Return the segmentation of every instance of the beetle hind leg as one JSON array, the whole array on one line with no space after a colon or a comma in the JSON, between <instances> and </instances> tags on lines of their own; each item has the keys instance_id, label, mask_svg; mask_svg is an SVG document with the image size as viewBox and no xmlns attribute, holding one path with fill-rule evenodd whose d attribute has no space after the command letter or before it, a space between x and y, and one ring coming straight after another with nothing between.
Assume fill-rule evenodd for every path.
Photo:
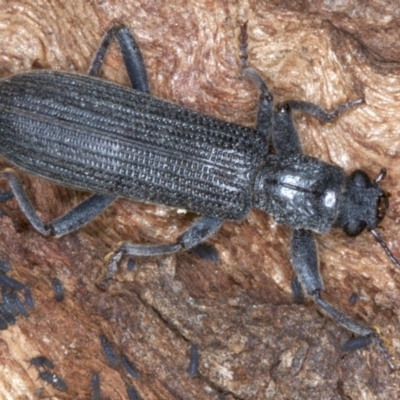
<instances>
[{"instance_id":1,"label":"beetle hind leg","mask_svg":"<svg viewBox=\"0 0 400 400\"><path fill-rule=\"evenodd\" d=\"M45 236L54 236L59 237L69 233L78 229L93 219L113 202L115 198L102 195L94 195L85 200L62 216L55 219L45 224L37 214L23 187L12 170L8 169L0 173L0 178L6 178L10 187L11 191L15 198L21 210L32 226L35 230Z\"/></svg>"},{"instance_id":2,"label":"beetle hind leg","mask_svg":"<svg viewBox=\"0 0 400 400\"><path fill-rule=\"evenodd\" d=\"M215 249L212 245L205 243L201 243L189 249L189 252L194 254L198 256L200 258L207 261L211 261L215 264L219 263L218 262L218 255Z\"/></svg>"},{"instance_id":3,"label":"beetle hind leg","mask_svg":"<svg viewBox=\"0 0 400 400\"><path fill-rule=\"evenodd\" d=\"M168 245L136 245L129 243L123 243L118 250L110 254L108 267L105 275L97 285L97 286L103 290L107 288L109 282L115 275L119 262L123 256L148 257L166 255L172 254L182 250L191 250L196 252L196 248L203 241L215 233L219 228L223 221L213 217L204 216L199 219L183 233L178 237L175 243Z\"/></svg>"}]
</instances>

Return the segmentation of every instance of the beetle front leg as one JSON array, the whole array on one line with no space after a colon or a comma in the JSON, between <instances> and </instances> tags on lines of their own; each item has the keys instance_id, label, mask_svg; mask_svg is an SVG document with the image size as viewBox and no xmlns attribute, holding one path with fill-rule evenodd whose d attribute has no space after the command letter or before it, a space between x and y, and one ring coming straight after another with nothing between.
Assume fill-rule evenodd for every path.
<instances>
[{"instance_id":1,"label":"beetle front leg","mask_svg":"<svg viewBox=\"0 0 400 400\"><path fill-rule=\"evenodd\" d=\"M302 287L305 291L332 319L352 332L359 335L366 336L376 334L375 330L362 324L357 322L331 306L322 299L320 294L323 290L323 285L319 270L317 251L315 239L311 231L304 229L293 229L291 240L291 262L298 279Z\"/></svg>"},{"instance_id":2,"label":"beetle front leg","mask_svg":"<svg viewBox=\"0 0 400 400\"><path fill-rule=\"evenodd\" d=\"M345 102L340 104L331 111L326 111L319 106L315 104L309 102L303 101L297 101L293 100L285 102L284 104L288 104L292 109L297 110L312 116L320 121L325 123L330 122L340 115L357 106L364 104L364 98L359 98L352 101Z\"/></svg>"},{"instance_id":3,"label":"beetle front leg","mask_svg":"<svg viewBox=\"0 0 400 400\"><path fill-rule=\"evenodd\" d=\"M129 243L123 243L111 256L106 274L98 285L101 289L105 290L109 282L114 276L117 270L118 263L124 255L140 257L148 257L173 254L181 250L187 250L195 248L196 246L216 232L222 224L222 220L213 217L203 216L195 222L192 226L179 236L174 244L166 245L136 245Z\"/></svg>"},{"instance_id":4,"label":"beetle front leg","mask_svg":"<svg viewBox=\"0 0 400 400\"><path fill-rule=\"evenodd\" d=\"M301 101L288 101L277 105L272 117L273 123L273 129L271 134L273 147L278 155L287 156L301 154L302 150L300 139L292 118L292 110L297 110L310 115L316 118L322 122L329 122L346 111L363 103L363 99L355 99L357 100L347 102L341 104L331 111L327 112L320 107L312 103Z\"/></svg>"},{"instance_id":5,"label":"beetle front leg","mask_svg":"<svg viewBox=\"0 0 400 400\"><path fill-rule=\"evenodd\" d=\"M337 323L355 334L361 336L368 336L372 338L378 349L389 364L390 368L394 369L394 366L375 329L367 326L351 318L322 299L321 294L323 290L323 283L319 271L317 251L315 240L313 234L310 230L300 229L295 229L292 231L291 244L291 262L300 283L305 291L322 310Z\"/></svg>"}]
</instances>

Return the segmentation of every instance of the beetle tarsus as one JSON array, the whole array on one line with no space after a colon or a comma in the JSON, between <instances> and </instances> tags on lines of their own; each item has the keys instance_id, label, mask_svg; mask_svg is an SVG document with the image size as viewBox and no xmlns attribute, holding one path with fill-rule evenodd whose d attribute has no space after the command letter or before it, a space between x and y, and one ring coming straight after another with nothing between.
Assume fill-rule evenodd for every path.
<instances>
[{"instance_id":1,"label":"beetle tarsus","mask_svg":"<svg viewBox=\"0 0 400 400\"><path fill-rule=\"evenodd\" d=\"M364 98L359 98L354 100L348 101L340 104L330 111L326 111L322 108L316 104L304 101L297 101L293 100L286 102L293 110L297 110L312 116L322 122L327 123L332 121L342 114L353 108L358 106L364 104Z\"/></svg>"},{"instance_id":2,"label":"beetle tarsus","mask_svg":"<svg viewBox=\"0 0 400 400\"><path fill-rule=\"evenodd\" d=\"M178 237L175 243L168 245L141 245L132 244L128 242L122 243L116 252L110 255L109 262L106 274L97 285L100 289L105 290L109 282L116 274L119 262L123 256L147 257L151 257L169 255L177 252L181 250L187 250L196 246L215 233L222 224L222 220L213 217L203 216L197 220L183 233ZM215 256L209 255L214 260Z\"/></svg>"}]
</instances>

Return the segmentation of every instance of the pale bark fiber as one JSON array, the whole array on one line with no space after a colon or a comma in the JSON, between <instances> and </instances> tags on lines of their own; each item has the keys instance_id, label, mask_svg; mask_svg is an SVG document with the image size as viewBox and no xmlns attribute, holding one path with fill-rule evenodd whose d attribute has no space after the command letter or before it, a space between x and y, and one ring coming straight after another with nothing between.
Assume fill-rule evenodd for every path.
<instances>
[{"instance_id":1,"label":"pale bark fiber","mask_svg":"<svg viewBox=\"0 0 400 400\"><path fill-rule=\"evenodd\" d=\"M339 348L351 335L321 314L313 304L293 305L290 284L293 275L289 261L289 230L259 211L252 211L243 222L226 222L211 241L221 257L218 266L187 253L137 264L132 272L127 272L125 258L106 292L99 291L94 284L105 271L105 255L115 249L120 241L143 243L171 243L195 217L170 208L118 200L103 215L79 231L58 239L43 238L28 225L13 199L1 206L0 259L9 262L14 269L8 274L30 286L37 306L28 318L19 317L16 325L0 333L0 399L31 399L35 398L90 399L90 376L99 371L103 398L126 399L125 384L119 373L108 366L100 349L99 333L103 333L135 364L142 377L132 381L143 399L217 399L220 392L228 392L227 399L396 399L400 389L399 371L391 372L374 347L343 356ZM391 193L389 213L382 224L382 234L396 256L400 256L398 229L400 221L400 115L399 111L400 89L400 8L392 2L377 0L368 2L358 1L215 1L83 0L76 2L56 0L0 0L0 78L38 67L85 73L103 32L115 22L129 26L142 50L153 95L228 121L254 126L258 93L254 87L240 76L238 57L238 26L248 20L249 64L262 74L276 100L308 100L329 109L342 102L364 96L365 104L325 126L310 117L294 115L305 153L339 165L348 172L361 167L374 177L384 165L389 173L382 186ZM326 291L325 299L356 318L380 328L397 365L400 348L400 275L368 232L355 239L346 238L339 230L318 237L322 273ZM19 174L40 215L47 220L63 213L85 196L23 173ZM54 361L56 374L64 378L70 389L63 394L37 378L37 371L25 361L40 354ZM113 46L102 71L103 79L128 84L117 46ZM188 373L190 342L199 344L199 376L190 379ZM55 302L50 281L56 275L65 285L65 301ZM354 307L347 300L354 291L360 296Z\"/></svg>"}]
</instances>

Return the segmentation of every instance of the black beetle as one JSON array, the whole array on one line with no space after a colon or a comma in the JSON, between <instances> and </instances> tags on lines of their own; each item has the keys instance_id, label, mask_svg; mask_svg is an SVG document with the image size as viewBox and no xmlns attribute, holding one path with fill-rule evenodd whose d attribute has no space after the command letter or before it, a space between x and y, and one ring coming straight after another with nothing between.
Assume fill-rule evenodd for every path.
<instances>
[{"instance_id":1,"label":"black beetle","mask_svg":"<svg viewBox=\"0 0 400 400\"><path fill-rule=\"evenodd\" d=\"M53 277L52 280L52 284L54 295L55 300L58 302L60 302L64 300L64 289L62 283L59 278L55 277Z\"/></svg>"},{"instance_id":2,"label":"black beetle","mask_svg":"<svg viewBox=\"0 0 400 400\"><path fill-rule=\"evenodd\" d=\"M127 375L133 378L139 378L140 376L139 372L136 369L125 355L121 354L120 357L121 364Z\"/></svg>"},{"instance_id":3,"label":"black beetle","mask_svg":"<svg viewBox=\"0 0 400 400\"><path fill-rule=\"evenodd\" d=\"M54 367L54 365L52 361L46 357L44 356L37 356L29 360L30 366L33 365L40 371L40 369L41 367L47 369L53 369Z\"/></svg>"},{"instance_id":4,"label":"black beetle","mask_svg":"<svg viewBox=\"0 0 400 400\"><path fill-rule=\"evenodd\" d=\"M126 386L126 390L127 394L129 400L140 400L140 397L136 390L131 384L127 384Z\"/></svg>"},{"instance_id":5,"label":"black beetle","mask_svg":"<svg viewBox=\"0 0 400 400\"><path fill-rule=\"evenodd\" d=\"M199 358L198 345L196 344L191 344L190 349L190 360L188 368L188 373L190 378L195 378L198 374L198 368Z\"/></svg>"},{"instance_id":6,"label":"black beetle","mask_svg":"<svg viewBox=\"0 0 400 400\"><path fill-rule=\"evenodd\" d=\"M52 386L60 391L67 391L68 387L66 383L59 377L56 375L46 371L43 371L39 372L39 378L51 384Z\"/></svg>"},{"instance_id":7,"label":"black beetle","mask_svg":"<svg viewBox=\"0 0 400 400\"><path fill-rule=\"evenodd\" d=\"M93 373L91 379L91 399L94 400L101 400L101 399L100 378L99 373Z\"/></svg>"},{"instance_id":8,"label":"black beetle","mask_svg":"<svg viewBox=\"0 0 400 400\"><path fill-rule=\"evenodd\" d=\"M101 334L99 337L104 356L105 356L107 362L112 368L117 369L120 364L120 359L119 355L115 352L112 345L108 339L103 335Z\"/></svg>"},{"instance_id":9,"label":"black beetle","mask_svg":"<svg viewBox=\"0 0 400 400\"><path fill-rule=\"evenodd\" d=\"M33 227L44 236L63 236L89 222L119 197L184 208L203 215L171 245L140 245L124 244L111 256L108 273L103 282L104 289L122 256L150 256L168 254L193 248L212 235L225 220L241 220L254 208L267 212L278 222L292 228L291 247L291 261L301 286L320 308L338 323L357 335L373 337L376 343L380 342L375 330L347 316L327 303L321 296L323 286L319 271L314 232L323 233L334 227L342 228L348 236L357 236L364 230L370 231L396 266L400 265L383 241L376 228L385 215L388 204L387 193L378 186L386 172L383 168L377 178L371 180L364 171L357 170L347 176L341 168L303 154L299 137L292 120L292 109L299 110L327 123L349 109L363 103L362 99L347 102L328 112L311 103L291 100L274 106L272 95L258 73L247 66L247 33L244 24L241 31L241 59L243 75L255 84L260 92L256 129L252 129L218 120L153 97L149 93L148 80L140 51L127 27L114 27L105 34L86 76L43 70L16 75L0 81L0 154L11 163L29 172L62 184L96 193L64 215L46 224L37 215L21 185L12 171L6 170L0 176L6 178L20 207ZM96 79L110 43L114 35L118 41L133 90Z\"/></svg>"}]
</instances>

